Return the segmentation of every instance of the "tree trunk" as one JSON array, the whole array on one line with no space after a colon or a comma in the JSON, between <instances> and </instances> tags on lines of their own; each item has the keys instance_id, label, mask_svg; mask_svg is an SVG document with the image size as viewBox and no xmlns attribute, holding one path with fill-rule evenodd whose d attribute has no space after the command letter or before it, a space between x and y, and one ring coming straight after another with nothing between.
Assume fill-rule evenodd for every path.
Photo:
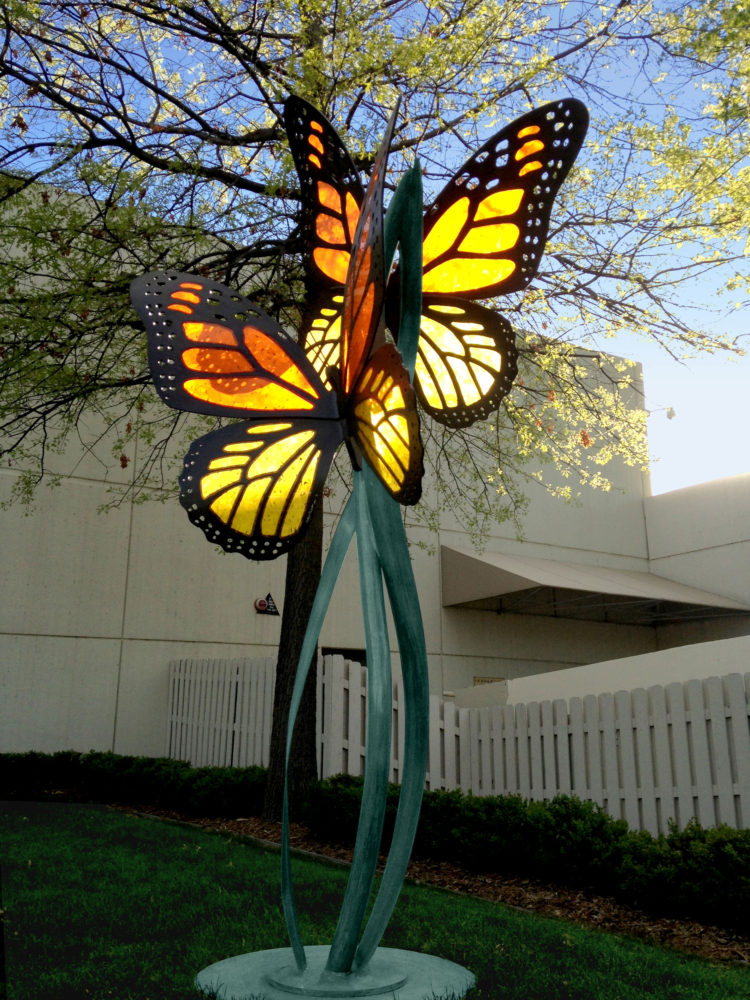
<instances>
[{"instance_id":1,"label":"tree trunk","mask_svg":"<svg viewBox=\"0 0 750 1000\"><path fill-rule=\"evenodd\" d=\"M276 672L269 768L263 808L263 819L281 820L288 716L300 652L321 572L323 523L322 510L322 497L319 497L304 538L288 553L279 650ZM289 798L291 816L303 797L308 786L317 776L316 745L316 694L317 650L307 678L294 733L289 768Z\"/></svg>"}]
</instances>

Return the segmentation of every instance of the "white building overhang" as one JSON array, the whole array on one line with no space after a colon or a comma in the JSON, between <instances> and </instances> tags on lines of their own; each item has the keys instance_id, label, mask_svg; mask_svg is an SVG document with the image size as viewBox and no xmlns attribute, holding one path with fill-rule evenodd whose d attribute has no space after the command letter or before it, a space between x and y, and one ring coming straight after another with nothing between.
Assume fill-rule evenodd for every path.
<instances>
[{"instance_id":1,"label":"white building overhang","mask_svg":"<svg viewBox=\"0 0 750 1000\"><path fill-rule=\"evenodd\" d=\"M750 607L732 599L697 589L650 573L500 553L488 552L478 555L472 551L443 545L441 549L442 604L447 607L464 606L507 613L539 615L626 624L650 625L703 620L750 613Z\"/></svg>"}]
</instances>

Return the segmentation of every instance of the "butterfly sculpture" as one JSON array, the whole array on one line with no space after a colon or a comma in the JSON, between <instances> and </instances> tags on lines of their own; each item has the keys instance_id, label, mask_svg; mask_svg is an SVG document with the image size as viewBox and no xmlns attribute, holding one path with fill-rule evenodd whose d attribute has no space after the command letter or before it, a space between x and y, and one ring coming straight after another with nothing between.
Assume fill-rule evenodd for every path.
<instances>
[{"instance_id":1,"label":"butterfly sculpture","mask_svg":"<svg viewBox=\"0 0 750 1000\"><path fill-rule=\"evenodd\" d=\"M423 271L423 301L415 379L416 392L423 409L442 424L463 428L495 411L515 378L517 354L511 325L502 316L474 301L525 288L537 271L547 235L553 202L582 145L589 119L585 106L575 99L552 102L522 116L491 137L448 183L424 214ZM303 194L302 239L308 249L308 269L321 289L303 322L307 354L321 375L336 362L344 298L342 284L347 271L364 195L358 172L337 133L320 112L295 95L285 103L285 123ZM392 334L398 339L398 267L388 283L387 317Z\"/></svg>"},{"instance_id":2,"label":"butterfly sculpture","mask_svg":"<svg viewBox=\"0 0 750 1000\"><path fill-rule=\"evenodd\" d=\"M345 443L356 470L352 495L334 531L305 633L288 716L285 761L288 769L294 725L321 628L350 540L356 533L368 668L367 778L352 871L331 947L303 947L291 879L287 785L282 824L282 902L291 948L255 953L268 981L286 992L321 997L345 976L358 995L390 994L405 982L399 965L396 980L389 960L372 963L404 878L419 815L429 740L428 663L419 603L403 522L396 503L415 504L420 498L423 467L417 401L438 421L459 428L493 412L507 392L517 369L512 330L505 319L473 300L524 288L538 268L554 198L581 145L587 113L576 101L562 101L530 113L502 130L468 161L426 212L420 256L421 179L417 164L401 179L386 226L389 242L401 242L405 309L401 318L400 269L387 273L383 210L385 167L395 121L395 111L376 156L367 191L334 128L308 103L291 97L285 105L285 123L302 187L302 236L307 247L308 291L320 290L303 324L303 347L251 302L217 282L181 272L155 272L134 280L130 296L147 329L151 372L161 398L177 409L240 419L200 438L191 445L180 480L181 502L211 541L255 559L270 559L287 551L303 533L338 447ZM383 824L391 746L391 659L385 601L387 591L399 650L405 701L401 791L388 862L371 908L367 911ZM222 961L198 974L197 983L214 991L241 966L244 980L253 954ZM414 388L398 348L398 337L409 365L417 353ZM464 993L475 978L457 965ZM382 320L384 311L395 344L387 341ZM411 299L418 300L423 285L421 321ZM447 963L441 957L434 976L443 977Z\"/></svg>"},{"instance_id":3,"label":"butterfly sculpture","mask_svg":"<svg viewBox=\"0 0 750 1000\"><path fill-rule=\"evenodd\" d=\"M303 347L253 303L217 282L178 272L152 272L133 281L130 296L148 332L150 368L161 399L179 409L242 420L201 437L191 445L180 481L182 506L212 542L255 559L270 559L289 551L304 531L337 449L344 441L357 469L364 457L392 497L406 505L419 501L423 468L416 399L433 418L451 427L465 427L495 411L515 378L517 354L512 329L505 318L474 300L525 288L536 272L545 243L553 201L582 144L589 118L582 103L565 99L527 113L490 138L445 187L424 215L422 314L413 389L396 347L385 342L380 328L384 302L390 331L398 343L400 274L397 266L386 283L383 237L383 183L395 112L378 152L367 192L339 136L328 121L306 101L291 96L284 106L285 125L301 184L303 241L306 247L311 304L303 320Z\"/></svg>"},{"instance_id":4,"label":"butterfly sculpture","mask_svg":"<svg viewBox=\"0 0 750 1000\"><path fill-rule=\"evenodd\" d=\"M296 341L258 307L220 283L180 272L154 272L135 279L131 286L131 299L147 330L151 373L160 397L174 408L218 416L243 418L193 441L180 478L181 501L189 516L213 542L254 559L272 559L287 551L303 534L338 447L345 441L356 468L364 457L391 496L404 505L416 504L421 494L422 450L414 391L397 349L378 335L384 300L383 187L386 159L395 120L394 112L377 156L368 188L352 230L342 300L335 368L329 371L327 383Z\"/></svg>"}]
</instances>

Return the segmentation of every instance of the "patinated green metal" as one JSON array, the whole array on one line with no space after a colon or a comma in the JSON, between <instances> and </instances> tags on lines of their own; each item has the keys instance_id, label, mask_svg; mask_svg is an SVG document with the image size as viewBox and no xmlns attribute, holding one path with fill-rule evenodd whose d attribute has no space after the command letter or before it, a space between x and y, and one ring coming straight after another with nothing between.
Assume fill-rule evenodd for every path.
<instances>
[{"instance_id":1,"label":"patinated green metal","mask_svg":"<svg viewBox=\"0 0 750 1000\"><path fill-rule=\"evenodd\" d=\"M368 708L365 780L352 868L327 966L330 972L346 974L364 969L377 948L400 892L414 840L424 784L428 735L427 659L419 603L399 507L367 466L354 474L353 493L339 523L325 563L301 653L289 719L286 756L288 765L293 731L306 677L343 559L352 537L356 534L368 664ZM422 194L418 162L402 177L385 219L386 260L389 264L399 246L402 277L399 347L406 367L413 376L419 332L421 301ZM383 591L384 580L396 630L404 682L405 744L401 791L395 829L384 877L363 935L362 926L372 889L383 828L391 748L392 687L389 640ZM299 970L305 969L306 962L294 901L289 854L288 800L285 794L282 840L282 898L289 936Z\"/></svg>"}]
</instances>

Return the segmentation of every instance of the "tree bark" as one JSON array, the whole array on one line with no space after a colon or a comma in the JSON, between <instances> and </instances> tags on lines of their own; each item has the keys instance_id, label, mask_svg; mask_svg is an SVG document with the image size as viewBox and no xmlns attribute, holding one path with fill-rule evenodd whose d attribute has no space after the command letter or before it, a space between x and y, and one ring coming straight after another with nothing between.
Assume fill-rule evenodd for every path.
<instances>
[{"instance_id":1,"label":"tree bark","mask_svg":"<svg viewBox=\"0 0 750 1000\"><path fill-rule=\"evenodd\" d=\"M322 500L320 496L304 537L288 554L278 659L276 673L269 767L263 809L263 819L280 820L282 811L287 728L291 700L300 652L321 572L323 523ZM309 785L317 776L316 739L316 698L317 654L316 650L307 679L294 733L289 766L289 791L290 815L294 814Z\"/></svg>"}]
</instances>

